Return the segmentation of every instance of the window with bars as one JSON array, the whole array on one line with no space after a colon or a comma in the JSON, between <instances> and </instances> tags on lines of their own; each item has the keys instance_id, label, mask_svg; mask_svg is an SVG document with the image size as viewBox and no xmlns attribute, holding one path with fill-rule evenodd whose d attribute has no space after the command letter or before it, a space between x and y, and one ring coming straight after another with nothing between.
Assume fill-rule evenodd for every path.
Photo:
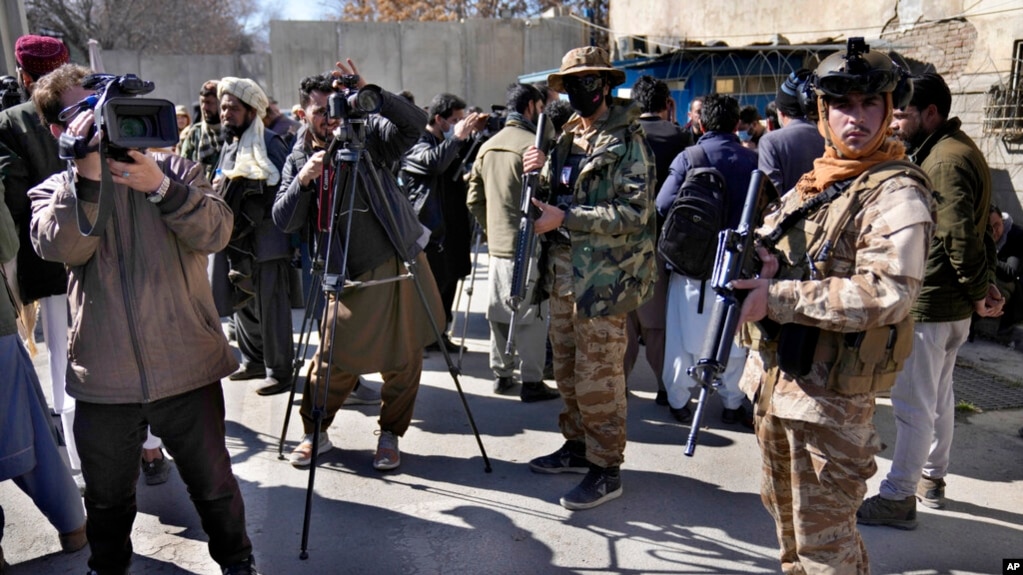
<instances>
[{"instance_id":1,"label":"window with bars","mask_svg":"<svg viewBox=\"0 0 1023 575\"><path fill-rule=\"evenodd\" d=\"M984 110L983 133L987 135L999 136L1004 140L1010 142L1023 142L1023 40L1015 40L1013 50L1010 75L1007 84L993 86L988 94L988 100Z\"/></svg>"}]
</instances>

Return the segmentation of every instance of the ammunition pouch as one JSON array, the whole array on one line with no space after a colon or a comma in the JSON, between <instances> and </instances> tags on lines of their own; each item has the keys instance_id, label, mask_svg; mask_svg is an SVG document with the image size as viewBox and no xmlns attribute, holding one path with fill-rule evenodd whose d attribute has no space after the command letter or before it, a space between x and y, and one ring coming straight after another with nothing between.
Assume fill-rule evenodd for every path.
<instances>
[{"instance_id":1,"label":"ammunition pouch","mask_svg":"<svg viewBox=\"0 0 1023 575\"><path fill-rule=\"evenodd\" d=\"M861 332L850 333L822 332L822 338L818 344L816 361L834 361L827 384L827 389L843 395L853 395L886 391L894 386L897 375L902 369L912 350L914 321L908 316L894 325L882 326Z\"/></svg>"}]
</instances>

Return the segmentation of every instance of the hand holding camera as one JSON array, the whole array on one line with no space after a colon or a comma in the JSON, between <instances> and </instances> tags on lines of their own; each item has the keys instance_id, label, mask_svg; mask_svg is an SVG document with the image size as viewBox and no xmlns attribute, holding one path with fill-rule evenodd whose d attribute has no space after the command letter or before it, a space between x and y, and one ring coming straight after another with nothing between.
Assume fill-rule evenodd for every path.
<instances>
[{"instance_id":1,"label":"hand holding camera","mask_svg":"<svg viewBox=\"0 0 1023 575\"><path fill-rule=\"evenodd\" d=\"M115 183L126 185L136 191L148 194L157 190L161 185L165 176L163 172L153 158L147 154L135 149L129 149L127 153L133 162L125 162L109 158L107 160L107 164L110 170L112 179Z\"/></svg>"}]
</instances>

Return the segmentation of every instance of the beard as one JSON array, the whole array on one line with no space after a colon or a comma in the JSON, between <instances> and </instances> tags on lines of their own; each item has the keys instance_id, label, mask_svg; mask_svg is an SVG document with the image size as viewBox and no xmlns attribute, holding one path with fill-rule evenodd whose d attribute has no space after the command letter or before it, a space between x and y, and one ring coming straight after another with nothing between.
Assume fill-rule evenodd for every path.
<instances>
[{"instance_id":1,"label":"beard","mask_svg":"<svg viewBox=\"0 0 1023 575\"><path fill-rule=\"evenodd\" d=\"M252 119L242 125L236 126L228 124L223 124L221 130L225 137L230 140L240 138L251 125L252 123Z\"/></svg>"}]
</instances>

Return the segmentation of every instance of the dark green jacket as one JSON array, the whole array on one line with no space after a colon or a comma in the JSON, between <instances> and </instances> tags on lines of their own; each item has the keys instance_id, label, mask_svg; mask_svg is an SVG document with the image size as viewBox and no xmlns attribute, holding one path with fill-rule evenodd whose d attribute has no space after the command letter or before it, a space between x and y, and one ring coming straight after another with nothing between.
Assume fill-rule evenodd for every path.
<instances>
[{"instance_id":1,"label":"dark green jacket","mask_svg":"<svg viewBox=\"0 0 1023 575\"><path fill-rule=\"evenodd\" d=\"M2 200L5 195L2 183L0 183L0 266L14 258L18 250L19 242L10 213L6 205ZM14 307L6 287L0 285L0 337L17 333L16 317ZM12 284L11 289L17 289ZM4 280L0 278L0 283Z\"/></svg>"},{"instance_id":2,"label":"dark green jacket","mask_svg":"<svg viewBox=\"0 0 1023 575\"><path fill-rule=\"evenodd\" d=\"M64 267L61 263L43 261L33 250L29 238L29 226L31 211L28 191L51 175L66 169L66 162L58 157L56 141L40 120L33 102L27 102L0 112L0 176L6 189L5 201L19 233L21 247L18 253L18 278L10 278L16 285L11 287L19 290L23 302L27 303L45 297L67 293L67 275Z\"/></svg>"},{"instance_id":3,"label":"dark green jacket","mask_svg":"<svg viewBox=\"0 0 1023 575\"><path fill-rule=\"evenodd\" d=\"M974 302L985 298L989 284L993 280L994 250L990 234L986 234L991 194L991 177L986 161L974 142L960 129L961 123L958 118L951 118L925 141L911 157L928 175L932 183L936 209L936 226L929 250L923 287L910 312L917 322L950 322L972 317Z\"/></svg>"},{"instance_id":4,"label":"dark green jacket","mask_svg":"<svg viewBox=\"0 0 1023 575\"><path fill-rule=\"evenodd\" d=\"M654 244L656 235L655 192L649 184L656 181L654 158L638 121L640 111L637 105L616 99L594 140L590 154L583 161L573 189L573 204L565 213L563 225L570 235L577 314L586 318L622 314L634 310L652 297L657 274ZM541 174L541 185L549 188L551 180L559 174L572 149L572 130L578 126L578 116L573 116L564 127L565 132L552 152Z\"/></svg>"}]
</instances>

